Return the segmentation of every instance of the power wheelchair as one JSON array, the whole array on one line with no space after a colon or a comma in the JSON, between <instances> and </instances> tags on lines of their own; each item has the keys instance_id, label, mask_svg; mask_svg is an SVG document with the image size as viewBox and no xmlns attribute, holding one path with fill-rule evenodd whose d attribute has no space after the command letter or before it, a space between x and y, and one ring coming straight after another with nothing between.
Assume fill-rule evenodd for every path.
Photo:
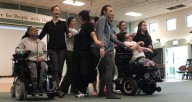
<instances>
[{"instance_id":1,"label":"power wheelchair","mask_svg":"<svg viewBox=\"0 0 192 102\"><path fill-rule=\"evenodd\" d=\"M13 60L12 58L13 64L13 71L12 75L14 78L13 84L10 91L11 96L16 98L18 100L23 100L27 98L27 95L30 95L35 96L37 94L41 95L38 93L33 93L34 90L33 89L32 83L30 75L30 70L27 65L26 63L27 61L26 59L31 52L29 51L25 52L27 53L21 54L22 53L13 54ZM46 73L46 78L44 79L43 88L44 91L43 94L47 94L47 97L51 99L53 99L55 97L56 93L56 82L51 75L49 70L48 71L47 75ZM50 69L51 66L48 62L48 69ZM39 67L38 65L37 67ZM38 69L37 71L39 71Z\"/></svg>"},{"instance_id":2,"label":"power wheelchair","mask_svg":"<svg viewBox=\"0 0 192 102\"><path fill-rule=\"evenodd\" d=\"M128 53L117 53L116 56L115 60L120 62L119 64L118 62L119 69L124 69L117 73L119 74L117 79L112 81L113 85L113 89L118 90L119 90L123 93L128 96L133 96L137 93L139 93L142 91L147 94L151 95L156 91L160 92L161 91L161 87L157 87L157 84L155 80L154 71L158 70L153 68L143 66L138 64L137 61L139 60L135 60L133 63L129 63L131 59L133 54L130 52Z\"/></svg>"}]
</instances>

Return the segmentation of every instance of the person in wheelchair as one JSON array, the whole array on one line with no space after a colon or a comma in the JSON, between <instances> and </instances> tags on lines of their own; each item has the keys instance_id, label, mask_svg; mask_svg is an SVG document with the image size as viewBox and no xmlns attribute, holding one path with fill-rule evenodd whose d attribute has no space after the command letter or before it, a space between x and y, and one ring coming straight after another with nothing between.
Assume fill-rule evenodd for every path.
<instances>
[{"instance_id":1,"label":"person in wheelchair","mask_svg":"<svg viewBox=\"0 0 192 102\"><path fill-rule=\"evenodd\" d=\"M43 93L44 89L43 91L44 81L46 76L47 68L48 67L45 61L45 60L47 56L47 51L46 46L44 42L38 39L38 31L37 27L33 26L29 26L27 29L26 35L27 34L29 35L27 36L21 40L21 41L18 45L15 51L17 53L26 53L27 51L31 51L31 52L28 57L27 56L26 63L27 65L30 70L30 74L33 88L33 93ZM39 78L39 83L38 80L37 78L38 74L38 70L39 70L40 73ZM40 84L38 86L37 83L38 83ZM37 68L41 68L39 69Z\"/></svg>"},{"instance_id":2,"label":"person in wheelchair","mask_svg":"<svg viewBox=\"0 0 192 102\"><path fill-rule=\"evenodd\" d=\"M143 68L150 68L154 69L154 71L155 81L160 82L162 82L162 79L161 79L159 71L157 69L156 65L153 61L148 59L148 58L145 57L145 53L153 53L153 52L150 48L142 47L141 47L144 43L143 41L137 42L131 40L135 37L134 36L133 34L131 35L127 35L129 34L125 35L126 41L125 43L128 45L130 50L132 50L133 54L132 58L130 62L133 64L135 64L143 66Z\"/></svg>"}]
</instances>

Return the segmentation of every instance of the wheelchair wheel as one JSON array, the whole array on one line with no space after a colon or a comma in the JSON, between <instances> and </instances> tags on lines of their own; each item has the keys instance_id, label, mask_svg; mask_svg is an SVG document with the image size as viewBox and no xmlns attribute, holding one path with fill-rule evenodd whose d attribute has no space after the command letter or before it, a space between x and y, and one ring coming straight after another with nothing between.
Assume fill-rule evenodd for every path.
<instances>
[{"instance_id":1,"label":"wheelchair wheel","mask_svg":"<svg viewBox=\"0 0 192 102\"><path fill-rule=\"evenodd\" d=\"M153 84L149 84L149 90L143 90L143 92L149 95L152 95L156 90L156 83L151 83Z\"/></svg>"},{"instance_id":2,"label":"wheelchair wheel","mask_svg":"<svg viewBox=\"0 0 192 102\"><path fill-rule=\"evenodd\" d=\"M19 79L18 79L15 84L15 96L17 100L24 100L26 98L27 94L25 90L25 83L23 82Z\"/></svg>"},{"instance_id":3,"label":"wheelchair wheel","mask_svg":"<svg viewBox=\"0 0 192 102\"><path fill-rule=\"evenodd\" d=\"M131 79L124 79L122 83L122 85L121 92L128 96L134 96L136 94L137 90L137 84L135 80Z\"/></svg>"},{"instance_id":4,"label":"wheelchair wheel","mask_svg":"<svg viewBox=\"0 0 192 102\"><path fill-rule=\"evenodd\" d=\"M47 97L50 99L53 99L54 98L56 93L54 92L52 93L47 93Z\"/></svg>"},{"instance_id":5,"label":"wheelchair wheel","mask_svg":"<svg viewBox=\"0 0 192 102\"><path fill-rule=\"evenodd\" d=\"M13 85L10 90L11 97L15 97L15 85Z\"/></svg>"}]
</instances>

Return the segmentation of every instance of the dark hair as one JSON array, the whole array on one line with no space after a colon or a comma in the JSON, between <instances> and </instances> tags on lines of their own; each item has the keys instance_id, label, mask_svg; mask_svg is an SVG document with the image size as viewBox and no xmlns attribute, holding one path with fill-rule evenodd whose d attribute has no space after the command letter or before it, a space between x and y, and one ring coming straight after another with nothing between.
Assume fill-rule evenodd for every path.
<instances>
[{"instance_id":1,"label":"dark hair","mask_svg":"<svg viewBox=\"0 0 192 102\"><path fill-rule=\"evenodd\" d=\"M51 12L57 7L61 8L57 5L56 5L52 7L51 8Z\"/></svg>"},{"instance_id":2,"label":"dark hair","mask_svg":"<svg viewBox=\"0 0 192 102\"><path fill-rule=\"evenodd\" d=\"M147 23L145 21L141 21L138 25L137 34L141 33L141 27L143 23ZM147 31L146 29L145 34L150 41L152 41L151 37L148 32L148 29Z\"/></svg>"},{"instance_id":3,"label":"dark hair","mask_svg":"<svg viewBox=\"0 0 192 102\"><path fill-rule=\"evenodd\" d=\"M124 23L125 22L126 23L125 21L120 21L117 25L117 26L120 30L122 23Z\"/></svg>"},{"instance_id":4,"label":"dark hair","mask_svg":"<svg viewBox=\"0 0 192 102\"><path fill-rule=\"evenodd\" d=\"M81 16L84 22L85 21L89 22L90 21L90 17L89 12L90 11L84 10L79 13L79 18Z\"/></svg>"},{"instance_id":5,"label":"dark hair","mask_svg":"<svg viewBox=\"0 0 192 102\"><path fill-rule=\"evenodd\" d=\"M22 39L28 37L30 37L29 33L30 29L34 26L28 26L27 30L23 36L22 35Z\"/></svg>"},{"instance_id":6,"label":"dark hair","mask_svg":"<svg viewBox=\"0 0 192 102\"><path fill-rule=\"evenodd\" d=\"M67 20L67 24L69 28L69 25L74 18L75 20L75 17L69 17Z\"/></svg>"},{"instance_id":7,"label":"dark hair","mask_svg":"<svg viewBox=\"0 0 192 102\"><path fill-rule=\"evenodd\" d=\"M99 16L98 18L97 16L93 18L95 22L97 22L99 18Z\"/></svg>"},{"instance_id":8,"label":"dark hair","mask_svg":"<svg viewBox=\"0 0 192 102\"><path fill-rule=\"evenodd\" d=\"M112 7L109 5L104 5L101 10L101 12L100 16L103 16L104 15L104 11L107 11L107 7Z\"/></svg>"}]
</instances>

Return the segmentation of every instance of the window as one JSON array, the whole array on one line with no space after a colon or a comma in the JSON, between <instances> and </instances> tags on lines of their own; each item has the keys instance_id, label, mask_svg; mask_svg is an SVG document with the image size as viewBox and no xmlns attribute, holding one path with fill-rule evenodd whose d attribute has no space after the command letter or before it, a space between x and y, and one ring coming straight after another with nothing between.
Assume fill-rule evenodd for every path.
<instances>
[{"instance_id":1,"label":"window","mask_svg":"<svg viewBox=\"0 0 192 102\"><path fill-rule=\"evenodd\" d=\"M188 15L186 19L187 19L187 27L192 27L192 15Z\"/></svg>"},{"instance_id":2,"label":"window","mask_svg":"<svg viewBox=\"0 0 192 102\"><path fill-rule=\"evenodd\" d=\"M170 19L166 21L166 26L168 31L173 30L177 29L176 28L176 19Z\"/></svg>"},{"instance_id":3,"label":"window","mask_svg":"<svg viewBox=\"0 0 192 102\"><path fill-rule=\"evenodd\" d=\"M136 33L138 29L138 27L135 27L134 32Z\"/></svg>"},{"instance_id":4,"label":"window","mask_svg":"<svg viewBox=\"0 0 192 102\"><path fill-rule=\"evenodd\" d=\"M150 23L149 26L149 32L152 33L156 32L157 30L157 23Z\"/></svg>"}]
</instances>

